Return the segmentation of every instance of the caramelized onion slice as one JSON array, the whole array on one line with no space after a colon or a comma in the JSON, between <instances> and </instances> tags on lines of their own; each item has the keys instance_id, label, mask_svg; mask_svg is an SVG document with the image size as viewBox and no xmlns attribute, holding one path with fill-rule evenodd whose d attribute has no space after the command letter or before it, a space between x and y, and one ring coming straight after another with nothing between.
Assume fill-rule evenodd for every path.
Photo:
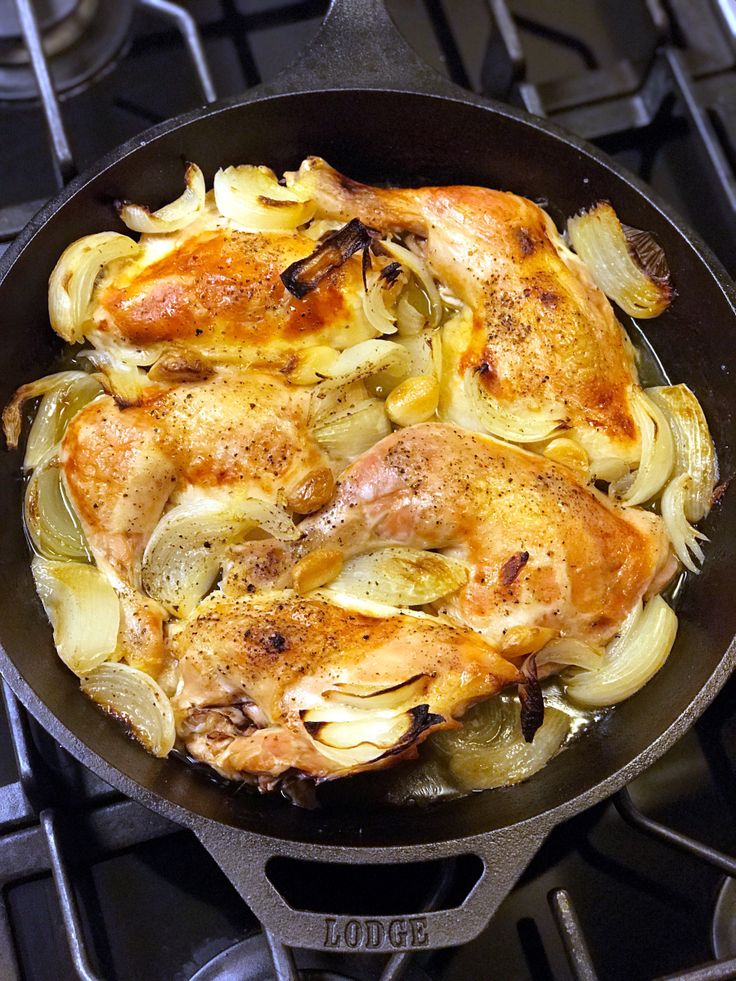
<instances>
[{"instance_id":1,"label":"caramelized onion slice","mask_svg":"<svg viewBox=\"0 0 736 981\"><path fill-rule=\"evenodd\" d=\"M29 470L37 466L61 440L69 423L82 408L103 392L102 387L97 379L85 372L72 372L74 376L58 384L42 398L35 415L28 438L24 460L24 469Z\"/></svg>"},{"instance_id":2,"label":"caramelized onion slice","mask_svg":"<svg viewBox=\"0 0 736 981\"><path fill-rule=\"evenodd\" d=\"M427 704L419 704L405 711L387 716L379 712L363 712L361 717L339 722L304 721L304 727L321 754L347 768L351 768L376 761L388 754L395 755L408 748L423 738L429 730L445 722L443 717L429 712Z\"/></svg>"},{"instance_id":3,"label":"caramelized onion slice","mask_svg":"<svg viewBox=\"0 0 736 981\"><path fill-rule=\"evenodd\" d=\"M27 470L36 465L59 441L66 425L84 403L77 401L75 384L80 383L80 397L86 390L90 377L86 372L69 370L52 374L26 384L18 388L3 412L3 424L6 441L11 449L17 448L22 426L22 410L25 403L31 399L67 391L67 396L59 394L58 402L44 399L40 405L30 433L24 466Z\"/></svg>"},{"instance_id":4,"label":"caramelized onion slice","mask_svg":"<svg viewBox=\"0 0 736 981\"><path fill-rule=\"evenodd\" d=\"M418 606L430 603L455 591L467 582L468 572L464 565L437 553L413 548L389 546L351 559L344 564L342 572L331 584L332 589L358 598L387 604L391 606Z\"/></svg>"},{"instance_id":5,"label":"caramelized onion slice","mask_svg":"<svg viewBox=\"0 0 736 981\"><path fill-rule=\"evenodd\" d=\"M463 719L463 726L460 730L442 732L432 737L432 746L445 760L448 771L457 787L463 791L490 789L520 782L542 769L560 749L569 731L569 717L560 710L548 707L545 711L544 722L536 732L532 743L527 743L522 736L519 703L510 695L499 695L472 708Z\"/></svg>"},{"instance_id":6,"label":"caramelized onion slice","mask_svg":"<svg viewBox=\"0 0 736 981\"><path fill-rule=\"evenodd\" d=\"M567 229L570 242L580 259L584 262L598 287L630 316L641 318L658 317L670 304L673 294L665 255L649 233L622 225L609 201L600 201L589 210L568 219Z\"/></svg>"},{"instance_id":7,"label":"caramelized onion slice","mask_svg":"<svg viewBox=\"0 0 736 981\"><path fill-rule=\"evenodd\" d=\"M661 513L675 553L686 568L696 574L700 572L699 564L704 561L704 553L698 541L707 540L706 536L693 527L688 521L686 516L687 504L691 498L693 479L684 472L670 481L662 496L661 503Z\"/></svg>"},{"instance_id":8,"label":"caramelized onion slice","mask_svg":"<svg viewBox=\"0 0 736 981\"><path fill-rule=\"evenodd\" d=\"M482 371L467 369L463 381L464 391L470 416L475 420L474 428L511 442L524 443L543 441L552 436L559 428L564 419L564 412L555 405L534 405L518 400L512 405L506 405L487 392L482 383Z\"/></svg>"},{"instance_id":9,"label":"caramelized onion slice","mask_svg":"<svg viewBox=\"0 0 736 981\"><path fill-rule=\"evenodd\" d=\"M705 517L711 507L712 495L718 479L718 468L715 450L706 419L698 399L686 385L653 387L646 390L647 396L661 409L670 425L675 445L675 459L673 479L687 473L692 479L684 494L684 514L687 520L696 522Z\"/></svg>"},{"instance_id":10,"label":"caramelized onion slice","mask_svg":"<svg viewBox=\"0 0 736 981\"><path fill-rule=\"evenodd\" d=\"M379 272L370 275L367 281L367 288L362 296L362 310L367 321L378 335L394 334L397 330L397 324L396 301L397 287L396 283L387 282Z\"/></svg>"},{"instance_id":11,"label":"caramelized onion slice","mask_svg":"<svg viewBox=\"0 0 736 981\"><path fill-rule=\"evenodd\" d=\"M549 667L572 666L588 669L594 669L600 666L603 653L603 649L596 647L576 638L566 637L556 639L546 644L536 655L536 665L540 675L546 674Z\"/></svg>"},{"instance_id":12,"label":"caramelized onion slice","mask_svg":"<svg viewBox=\"0 0 736 981\"><path fill-rule=\"evenodd\" d=\"M89 320L92 297L97 278L105 267L118 260L134 258L140 251L140 245L127 236L111 232L103 232L90 235L76 241L65 249L52 272L49 282L48 301L50 322L56 333L69 343L76 343L83 339Z\"/></svg>"},{"instance_id":13,"label":"caramelized onion slice","mask_svg":"<svg viewBox=\"0 0 736 981\"><path fill-rule=\"evenodd\" d=\"M204 205L206 190L204 177L199 167L193 163L188 163L185 172L185 190L177 199L154 212L145 206L125 201L118 203L117 207L120 218L129 229L135 232L157 234L178 231L193 221Z\"/></svg>"},{"instance_id":14,"label":"caramelized onion slice","mask_svg":"<svg viewBox=\"0 0 736 981\"><path fill-rule=\"evenodd\" d=\"M425 260L411 250L402 245L387 239L382 239L380 243L381 249L386 252L414 275L419 282L427 297L429 304L428 322L431 327L435 327L439 325L443 313L442 300L437 285Z\"/></svg>"},{"instance_id":15,"label":"caramelized onion slice","mask_svg":"<svg viewBox=\"0 0 736 981\"><path fill-rule=\"evenodd\" d=\"M89 562L91 558L80 522L69 501L62 482L58 458L53 453L36 467L26 489L24 504L25 525L34 547L41 556L52 560Z\"/></svg>"},{"instance_id":16,"label":"caramelized onion slice","mask_svg":"<svg viewBox=\"0 0 736 981\"><path fill-rule=\"evenodd\" d=\"M147 751L157 757L165 757L173 747L176 733L172 707L169 699L154 679L140 670L121 663L106 663L85 674L81 681L81 690L105 711L122 722Z\"/></svg>"},{"instance_id":17,"label":"caramelized onion slice","mask_svg":"<svg viewBox=\"0 0 736 981\"><path fill-rule=\"evenodd\" d=\"M634 475L628 474L609 484L609 494L627 506L637 506L649 501L659 493L669 478L675 462L675 446L669 424L661 409L640 388L636 387L631 390L631 404L632 414L640 435L641 451L639 466Z\"/></svg>"},{"instance_id":18,"label":"caramelized onion slice","mask_svg":"<svg viewBox=\"0 0 736 981\"><path fill-rule=\"evenodd\" d=\"M188 617L213 585L221 568L226 549L257 527L282 540L295 540L299 532L284 511L274 504L254 499L230 499L224 501L206 497L192 497L168 511L158 523L145 549L142 567L142 583L148 594L159 602L173 615L180 618Z\"/></svg>"},{"instance_id":19,"label":"caramelized onion slice","mask_svg":"<svg viewBox=\"0 0 736 981\"><path fill-rule=\"evenodd\" d=\"M218 170L214 179L214 196L217 207L222 215L249 230L264 231L292 230L311 219L316 209L314 202L305 198L295 184L292 188L283 187L269 168L263 166L241 165Z\"/></svg>"},{"instance_id":20,"label":"caramelized onion slice","mask_svg":"<svg viewBox=\"0 0 736 981\"><path fill-rule=\"evenodd\" d=\"M337 359L325 368L326 379L322 387L340 387L352 382L359 381L381 372L388 372L397 380L405 376L410 362L410 355L402 344L387 340L375 339L360 342L341 352Z\"/></svg>"},{"instance_id":21,"label":"caramelized onion slice","mask_svg":"<svg viewBox=\"0 0 736 981\"><path fill-rule=\"evenodd\" d=\"M384 403L378 399L370 399L366 398L345 408L340 414L332 415L326 420L313 428L314 438L336 463L346 463L355 459L391 432L391 424L386 414Z\"/></svg>"},{"instance_id":22,"label":"caramelized onion slice","mask_svg":"<svg viewBox=\"0 0 736 981\"><path fill-rule=\"evenodd\" d=\"M590 670L582 670L571 674L566 683L566 695L577 704L590 708L610 706L630 697L647 683L665 663L674 642L677 630L677 617L661 596L654 596L645 607L637 605L625 621L618 635L607 647L599 666Z\"/></svg>"},{"instance_id":23,"label":"caramelized onion slice","mask_svg":"<svg viewBox=\"0 0 736 981\"><path fill-rule=\"evenodd\" d=\"M95 567L72 562L51 562L36 556L31 564L36 588L53 628L55 645L62 660L76 674L83 675L95 668L113 655L116 649L120 618L119 600L112 586L103 574Z\"/></svg>"}]
</instances>

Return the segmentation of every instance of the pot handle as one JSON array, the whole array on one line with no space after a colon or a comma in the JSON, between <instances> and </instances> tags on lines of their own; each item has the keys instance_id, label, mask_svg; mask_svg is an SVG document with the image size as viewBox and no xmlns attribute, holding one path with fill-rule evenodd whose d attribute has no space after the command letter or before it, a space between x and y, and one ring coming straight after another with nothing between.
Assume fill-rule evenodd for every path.
<instances>
[{"instance_id":1,"label":"pot handle","mask_svg":"<svg viewBox=\"0 0 736 981\"><path fill-rule=\"evenodd\" d=\"M267 931L290 947L339 951L375 953L433 949L464 944L479 935L550 832L550 825L537 818L530 822L501 829L471 840L402 848L347 848L335 846L316 846L253 835L229 826L209 824L195 829L195 834ZM332 863L392 865L469 855L477 855L483 863L482 874L460 906L414 914L363 916L304 911L291 907L269 879L267 866L271 859L279 857Z\"/></svg>"},{"instance_id":2,"label":"pot handle","mask_svg":"<svg viewBox=\"0 0 736 981\"><path fill-rule=\"evenodd\" d=\"M316 36L292 63L259 89L267 94L289 94L297 92L342 89L395 89L457 98L463 91L426 64L417 54L397 29L382 0L330 0L330 5Z\"/></svg>"}]
</instances>

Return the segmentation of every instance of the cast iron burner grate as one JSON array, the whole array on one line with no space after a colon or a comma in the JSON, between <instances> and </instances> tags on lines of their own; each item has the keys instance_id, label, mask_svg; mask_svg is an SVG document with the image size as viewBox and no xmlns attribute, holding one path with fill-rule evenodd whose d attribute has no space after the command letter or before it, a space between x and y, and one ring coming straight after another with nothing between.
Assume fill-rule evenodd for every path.
<instances>
[{"instance_id":1,"label":"cast iron burner grate","mask_svg":"<svg viewBox=\"0 0 736 981\"><path fill-rule=\"evenodd\" d=\"M12 748L15 762L0 754L0 977L9 981L22 978L151 979L210 981L272 979L415 981L523 976L509 967L491 930L461 951L337 961L320 953L288 950L263 932L203 850L181 829L114 792L60 750L6 691L6 714L0 713L0 750ZM735 270L736 154L736 9L730 0L632 0L615 4L537 3L532 0L471 0L457 5L434 0L394 0L388 4L399 26L428 60L458 83L547 116L597 143L651 182L684 211ZM0 113L6 133L18 134L9 159L35 159L40 174L50 171L25 145L23 100L38 99L50 131L50 155L59 183L124 137L185 108L135 84L136 69L172 57L182 61L175 88L187 91L190 106L216 95L232 95L283 68L315 29L326 5L322 0L201 0L189 7L163 0L14 0L0 12ZM536 979L630 977L617 951L601 950L600 933L592 929L584 880L560 889L571 840L580 834L591 874L621 878L621 867L600 846L599 829L613 825L616 854L639 852L647 840L663 870L680 852L692 882L707 884L698 923L710 916L709 888L715 905L712 932L697 948L705 961L709 944L718 959L659 979L704 981L736 976L736 860L724 852L649 816L623 790L612 807L603 804L555 832L494 922L505 914L513 919L529 977ZM183 890L155 928L155 946L133 937L116 960L125 907L106 915L102 885L115 883L117 900L147 904L137 874L156 875L168 885L166 868L186 854L174 877ZM734 730L733 682L697 727L704 753L699 772L717 770L720 787L735 785L736 761L724 748L720 733ZM36 191L6 200L0 208L0 241L10 241L53 189L42 182ZM736 793L719 797L701 830L712 841L715 810L729 830L719 836L732 848ZM588 22L591 11L613 15L622 38L608 50ZM178 916L185 933L201 929L203 942L182 961L170 920ZM673 899L662 874L655 883L633 877L648 903ZM540 73L538 51L545 49L564 73ZM698 196L690 195L693 158L700 166ZM159 19L157 28L140 30L140 14ZM95 141L95 120L107 119L102 144ZM113 83L131 59L134 67L117 89ZM38 923L38 904L47 903L51 914ZM183 900L195 892L202 898L189 909ZM667 813L687 813L680 799ZM135 877L123 863L134 857ZM685 171L685 195L676 179ZM162 909L156 892L153 917Z\"/></svg>"}]
</instances>

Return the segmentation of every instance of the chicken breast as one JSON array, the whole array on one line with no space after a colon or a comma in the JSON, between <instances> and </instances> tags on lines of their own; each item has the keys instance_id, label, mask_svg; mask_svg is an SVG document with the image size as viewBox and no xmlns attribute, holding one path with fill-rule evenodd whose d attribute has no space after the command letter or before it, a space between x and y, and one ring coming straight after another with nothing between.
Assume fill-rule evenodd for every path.
<instances>
[{"instance_id":1,"label":"chicken breast","mask_svg":"<svg viewBox=\"0 0 736 981\"><path fill-rule=\"evenodd\" d=\"M318 597L304 599L288 590L253 598L229 598L218 591L201 605L195 617L172 636L172 648L178 660L182 679L173 701L179 734L191 756L208 763L226 777L258 776L264 788L290 769L320 780L385 766L416 754L416 747L432 730L457 727L455 720L472 702L491 695L520 678L517 669L470 629L421 614L345 607Z\"/></svg>"},{"instance_id":2,"label":"chicken breast","mask_svg":"<svg viewBox=\"0 0 736 981\"><path fill-rule=\"evenodd\" d=\"M512 628L547 628L551 635L572 636L597 645L606 642L645 593L661 589L676 569L662 520L652 513L616 507L601 493L579 481L571 470L514 446L448 425L430 423L403 429L382 440L347 469L340 478L335 501L300 525L304 538L296 547L297 557L322 547L340 547L348 557L389 543L442 551L470 565L469 582L439 608L481 633L486 640L502 649Z\"/></svg>"},{"instance_id":3,"label":"chicken breast","mask_svg":"<svg viewBox=\"0 0 736 981\"><path fill-rule=\"evenodd\" d=\"M565 246L550 217L533 202L512 193L471 186L427 187L414 189L376 188L354 182L335 171L319 158L309 158L298 173L299 185L316 200L321 211L342 221L357 216L366 224L390 233L411 233L425 238L426 258L434 274L468 305L470 316L457 317L443 329L443 389L440 418L476 429L478 419L469 417L464 390L468 382L477 383L498 407L519 419L540 418L578 438L593 459L617 458L634 465L640 457L640 436L631 412L630 393L637 380L632 348L609 303L578 258Z\"/></svg>"},{"instance_id":4,"label":"chicken breast","mask_svg":"<svg viewBox=\"0 0 736 981\"><path fill-rule=\"evenodd\" d=\"M96 346L122 345L155 355L172 343L199 351L219 361L288 367L299 348L325 344L341 349L376 335L362 314L362 282L360 257L356 255L330 273L304 300L298 301L285 290L279 274L292 263L309 255L316 248L315 240L299 232L247 232L217 213L211 193L203 214L182 231L165 235L143 236L141 258L117 264L96 291L93 316L95 330L90 336Z\"/></svg>"}]
</instances>

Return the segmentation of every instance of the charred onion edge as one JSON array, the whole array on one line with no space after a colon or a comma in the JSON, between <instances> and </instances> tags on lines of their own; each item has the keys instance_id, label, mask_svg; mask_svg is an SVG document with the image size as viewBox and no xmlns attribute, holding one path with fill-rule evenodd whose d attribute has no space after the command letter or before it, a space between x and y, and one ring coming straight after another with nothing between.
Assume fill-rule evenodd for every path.
<instances>
[{"instance_id":1,"label":"charred onion edge","mask_svg":"<svg viewBox=\"0 0 736 981\"><path fill-rule=\"evenodd\" d=\"M520 718L522 734L526 743L532 743L535 734L544 722L544 703L542 690L537 676L536 655L530 655L521 666L521 672L525 681L518 684L518 691L521 709L521 714Z\"/></svg>"},{"instance_id":2,"label":"charred onion edge","mask_svg":"<svg viewBox=\"0 0 736 981\"><path fill-rule=\"evenodd\" d=\"M366 252L374 237L377 233L355 217L338 231L331 234L308 256L291 264L280 276L284 287L299 300L316 288L323 278L346 262L353 254L362 249Z\"/></svg>"},{"instance_id":3,"label":"charred onion edge","mask_svg":"<svg viewBox=\"0 0 736 981\"><path fill-rule=\"evenodd\" d=\"M667 292L670 303L674 295L674 291L670 283L670 272L665 253L654 237L650 232L635 228L621 222L621 226L625 237L630 255L647 275Z\"/></svg>"},{"instance_id":4,"label":"charred onion edge","mask_svg":"<svg viewBox=\"0 0 736 981\"><path fill-rule=\"evenodd\" d=\"M412 717L412 722L405 733L395 745L378 756L368 761L366 765L372 765L391 756L399 755L404 752L432 727L443 724L446 720L443 716L429 712L429 705L425 703L413 707L405 713ZM317 741L322 728L329 723L320 721L303 721L302 724L309 735ZM318 783L330 777L317 779ZM401 684L393 687L402 687Z\"/></svg>"}]
</instances>

